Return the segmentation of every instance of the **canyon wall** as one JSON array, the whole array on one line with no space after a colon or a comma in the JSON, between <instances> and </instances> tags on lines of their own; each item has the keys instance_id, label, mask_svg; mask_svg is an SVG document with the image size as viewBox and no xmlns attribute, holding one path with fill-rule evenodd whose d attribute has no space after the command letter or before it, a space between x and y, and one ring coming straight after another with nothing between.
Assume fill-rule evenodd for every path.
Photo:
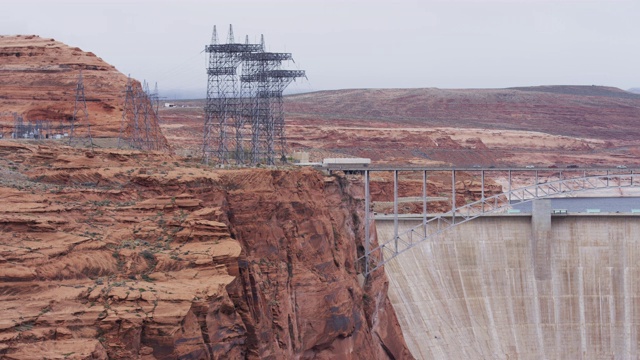
<instances>
[{"instance_id":1,"label":"canyon wall","mask_svg":"<svg viewBox=\"0 0 640 360\"><path fill-rule=\"evenodd\" d=\"M213 170L194 163L184 163L168 155L120 150L97 150L92 153L58 145L44 146L5 140L0 142L0 296L0 354L7 359L73 358L78 359L220 359L224 358L273 359L400 359L411 358L386 293L388 282L381 271L360 285L357 260L363 236L362 185L307 169L292 171L259 169L243 170Z\"/></svg>"}]
</instances>

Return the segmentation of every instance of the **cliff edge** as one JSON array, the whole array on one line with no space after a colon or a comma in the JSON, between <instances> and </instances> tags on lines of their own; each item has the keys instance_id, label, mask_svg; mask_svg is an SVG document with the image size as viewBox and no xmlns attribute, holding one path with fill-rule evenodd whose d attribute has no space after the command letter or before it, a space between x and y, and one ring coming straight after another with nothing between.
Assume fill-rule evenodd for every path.
<instances>
[{"instance_id":1,"label":"cliff edge","mask_svg":"<svg viewBox=\"0 0 640 360\"><path fill-rule=\"evenodd\" d=\"M221 358L378 359L398 359L411 358L386 292L388 283L382 271L371 277L364 288L359 284L356 260L363 233L362 187L341 177L327 177L313 170L213 170L164 154L100 149L93 153L58 145L45 146L6 140L0 142L0 247L0 354L7 359L55 358L96 359L217 359Z\"/></svg>"}]
</instances>

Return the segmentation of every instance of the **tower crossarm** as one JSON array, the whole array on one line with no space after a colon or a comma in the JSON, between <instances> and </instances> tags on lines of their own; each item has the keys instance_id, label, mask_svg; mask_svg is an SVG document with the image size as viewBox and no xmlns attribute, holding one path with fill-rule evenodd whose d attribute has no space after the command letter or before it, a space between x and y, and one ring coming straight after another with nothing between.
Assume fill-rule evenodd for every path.
<instances>
[{"instance_id":1,"label":"tower crossarm","mask_svg":"<svg viewBox=\"0 0 640 360\"><path fill-rule=\"evenodd\" d=\"M248 53L257 52L262 50L261 44L248 44L234 43L232 44L214 44L205 46L205 52L212 53Z\"/></svg>"},{"instance_id":2,"label":"tower crossarm","mask_svg":"<svg viewBox=\"0 0 640 360\"><path fill-rule=\"evenodd\" d=\"M251 82L264 82L268 81L269 77L265 72L261 72L259 73L254 74L242 75L240 78L242 82L250 83Z\"/></svg>"},{"instance_id":3,"label":"tower crossarm","mask_svg":"<svg viewBox=\"0 0 640 360\"><path fill-rule=\"evenodd\" d=\"M207 69L207 74L213 76L225 75L229 75L231 76L236 75L237 70L237 67L220 67L218 68L211 68Z\"/></svg>"},{"instance_id":4,"label":"tower crossarm","mask_svg":"<svg viewBox=\"0 0 640 360\"><path fill-rule=\"evenodd\" d=\"M260 52L252 52L250 53L243 53L240 58L244 61L263 61L261 62L268 61L270 62L275 61L279 61L277 62L293 60L292 53L282 53Z\"/></svg>"},{"instance_id":5,"label":"tower crossarm","mask_svg":"<svg viewBox=\"0 0 640 360\"><path fill-rule=\"evenodd\" d=\"M305 71L303 70L272 70L267 72L268 77L273 78L293 78L306 77Z\"/></svg>"},{"instance_id":6,"label":"tower crossarm","mask_svg":"<svg viewBox=\"0 0 640 360\"><path fill-rule=\"evenodd\" d=\"M301 77L305 77L305 71L295 70L270 70L241 76L241 81L246 82L257 82L273 80L277 81L281 81L287 79L292 80Z\"/></svg>"}]
</instances>

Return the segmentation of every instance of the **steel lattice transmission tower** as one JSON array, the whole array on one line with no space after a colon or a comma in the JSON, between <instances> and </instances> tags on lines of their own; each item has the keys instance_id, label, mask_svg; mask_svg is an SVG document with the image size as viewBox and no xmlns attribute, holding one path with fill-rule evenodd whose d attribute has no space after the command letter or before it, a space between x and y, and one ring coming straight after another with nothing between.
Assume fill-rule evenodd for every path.
<instances>
[{"instance_id":1,"label":"steel lattice transmission tower","mask_svg":"<svg viewBox=\"0 0 640 360\"><path fill-rule=\"evenodd\" d=\"M283 99L283 91L289 84L297 78L306 76L304 71L300 70L273 70L268 73L270 91L272 96L270 118L270 124L273 128L273 136L280 150L278 154L281 160L286 161L287 150L285 129ZM270 157L270 163L275 163L274 159Z\"/></svg>"},{"instance_id":2,"label":"steel lattice transmission tower","mask_svg":"<svg viewBox=\"0 0 640 360\"><path fill-rule=\"evenodd\" d=\"M138 82L134 82L129 76L125 89L125 98L123 106L123 112L119 134L118 143L118 148L127 147L140 150L151 150L160 151L165 150L165 145L161 137L161 131L159 127L159 119L157 111L157 84L153 94L150 92L148 84L144 81L142 87Z\"/></svg>"},{"instance_id":3,"label":"steel lattice transmission tower","mask_svg":"<svg viewBox=\"0 0 640 360\"><path fill-rule=\"evenodd\" d=\"M207 69L208 79L207 93L205 109L204 137L203 142L203 158L206 164L213 155L220 164L228 163L231 157L230 148L238 147L229 143L235 138L228 134L235 132L236 127L234 123L241 104L237 86L237 69L241 61L241 54L262 51L261 44L234 43L233 29L230 25L227 44L218 44L216 27L214 26L211 44L205 47L205 51L209 54L209 64Z\"/></svg>"},{"instance_id":4,"label":"steel lattice transmission tower","mask_svg":"<svg viewBox=\"0 0 640 360\"><path fill-rule=\"evenodd\" d=\"M218 44L216 28L214 25L212 44L205 47L205 51L209 54L207 100L205 107L205 116L203 150L203 161L207 164L212 156L218 164L256 164L262 162L270 165L275 164L276 156L286 159L286 138L284 132L284 115L282 105L282 92L295 78L306 76L304 71L281 70L282 62L293 60L291 53L275 53L265 52L264 36L259 44L250 44L246 36L244 44L234 43L233 30L230 25L228 44Z\"/></svg>"},{"instance_id":5,"label":"steel lattice transmission tower","mask_svg":"<svg viewBox=\"0 0 640 360\"><path fill-rule=\"evenodd\" d=\"M85 122L87 127L87 136L89 140L89 144L91 149L93 149L93 144L91 132L91 127L89 121L89 115L87 109L84 86L83 81L82 70L80 70L78 80L75 99L73 116L71 120L69 136L69 145L73 145L75 138L75 127L78 120L78 112L82 111L83 115L83 122Z\"/></svg>"}]
</instances>

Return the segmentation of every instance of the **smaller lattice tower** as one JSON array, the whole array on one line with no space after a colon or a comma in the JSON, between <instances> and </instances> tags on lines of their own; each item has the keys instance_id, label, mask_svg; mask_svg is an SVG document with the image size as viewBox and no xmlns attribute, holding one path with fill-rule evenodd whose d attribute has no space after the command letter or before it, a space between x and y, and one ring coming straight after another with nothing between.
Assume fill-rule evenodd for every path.
<instances>
[{"instance_id":1,"label":"smaller lattice tower","mask_svg":"<svg viewBox=\"0 0 640 360\"><path fill-rule=\"evenodd\" d=\"M122 117L117 146L120 148L124 147L141 150L146 150L163 151L167 149L162 138L157 110L156 92L151 93L147 82L145 80L142 86L129 77L125 89L125 100L124 100Z\"/></svg>"},{"instance_id":2,"label":"smaller lattice tower","mask_svg":"<svg viewBox=\"0 0 640 360\"><path fill-rule=\"evenodd\" d=\"M23 118L19 114L14 112L13 114L14 120L14 130L13 137L17 139L25 138L25 134L28 134L28 131L24 124L24 122Z\"/></svg>"},{"instance_id":3,"label":"smaller lattice tower","mask_svg":"<svg viewBox=\"0 0 640 360\"><path fill-rule=\"evenodd\" d=\"M151 96L150 95L151 99L155 102L153 104L155 108L155 112L157 116L158 115L160 102L160 98L159 94L158 85L156 81L155 83L154 90Z\"/></svg>"},{"instance_id":4,"label":"smaller lattice tower","mask_svg":"<svg viewBox=\"0 0 640 360\"><path fill-rule=\"evenodd\" d=\"M125 88L125 100L124 100L122 116L117 146L121 148L125 145L129 147L136 147L130 142L136 138L136 132L138 131L137 106L135 99L131 77L129 75Z\"/></svg>"},{"instance_id":5,"label":"smaller lattice tower","mask_svg":"<svg viewBox=\"0 0 640 360\"><path fill-rule=\"evenodd\" d=\"M89 146L93 151L93 143L90 124L89 119L89 115L87 109L84 86L83 81L82 70L79 71L78 81L76 91L74 106L74 111L73 116L71 120L69 136L69 145L73 146L76 137L75 132L76 123L85 125L87 129L87 137L89 140ZM78 113L82 111L81 117L81 121L78 121Z\"/></svg>"}]
</instances>

